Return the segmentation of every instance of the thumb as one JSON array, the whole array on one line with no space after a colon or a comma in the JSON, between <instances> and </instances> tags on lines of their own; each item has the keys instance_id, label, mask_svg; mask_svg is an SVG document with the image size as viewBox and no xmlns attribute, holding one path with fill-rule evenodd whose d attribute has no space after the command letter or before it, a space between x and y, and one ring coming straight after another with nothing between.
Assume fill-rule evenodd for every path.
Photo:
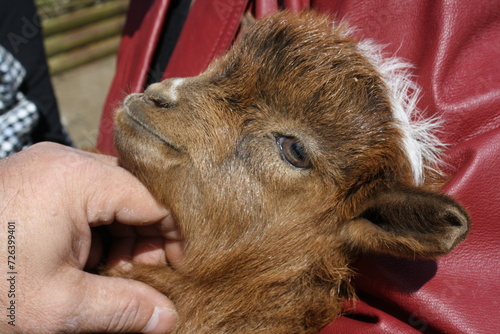
<instances>
[{"instance_id":1,"label":"thumb","mask_svg":"<svg viewBox=\"0 0 500 334\"><path fill-rule=\"evenodd\" d=\"M148 333L166 333L171 331L175 325L177 318L177 314L171 301L162 294L144 283L123 278L99 276L85 273L85 289L79 290L84 292L79 307L76 308L79 328L75 328L79 332L108 332L123 333L127 332Z\"/></svg>"}]
</instances>

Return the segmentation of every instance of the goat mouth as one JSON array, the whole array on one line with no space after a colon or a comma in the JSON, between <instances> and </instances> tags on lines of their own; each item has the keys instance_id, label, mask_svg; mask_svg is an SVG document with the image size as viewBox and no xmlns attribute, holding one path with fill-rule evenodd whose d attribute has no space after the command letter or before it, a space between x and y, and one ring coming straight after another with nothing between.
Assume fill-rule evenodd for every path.
<instances>
[{"instance_id":1,"label":"goat mouth","mask_svg":"<svg viewBox=\"0 0 500 334\"><path fill-rule=\"evenodd\" d=\"M183 150L177 146L153 129L149 124L145 122L133 111L134 107L126 103L123 108L125 112L129 119L133 121L138 126L145 130L168 147L178 152Z\"/></svg>"}]
</instances>

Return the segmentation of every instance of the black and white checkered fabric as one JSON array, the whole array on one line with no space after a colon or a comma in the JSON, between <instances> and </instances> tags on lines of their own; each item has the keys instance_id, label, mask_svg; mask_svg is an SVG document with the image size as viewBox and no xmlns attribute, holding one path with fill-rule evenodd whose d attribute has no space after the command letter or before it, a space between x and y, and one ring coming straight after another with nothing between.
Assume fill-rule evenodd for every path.
<instances>
[{"instance_id":1,"label":"black and white checkered fabric","mask_svg":"<svg viewBox=\"0 0 500 334\"><path fill-rule=\"evenodd\" d=\"M19 151L32 144L31 134L39 119L39 114L35 104L27 99L19 90L26 73L22 65L4 48L0 45L0 158L4 158L11 154Z\"/></svg>"}]
</instances>

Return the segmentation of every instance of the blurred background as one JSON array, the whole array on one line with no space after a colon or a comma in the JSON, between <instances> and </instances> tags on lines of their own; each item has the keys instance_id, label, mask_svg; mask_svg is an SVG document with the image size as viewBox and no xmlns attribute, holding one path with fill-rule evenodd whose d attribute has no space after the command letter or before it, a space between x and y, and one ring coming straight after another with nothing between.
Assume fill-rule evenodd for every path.
<instances>
[{"instance_id":1,"label":"blurred background","mask_svg":"<svg viewBox=\"0 0 500 334\"><path fill-rule=\"evenodd\" d=\"M94 147L98 132L100 117L108 90L114 75L117 51L129 1L125 0L35 0L42 25L46 51L53 83L63 123L77 147L82 148Z\"/></svg>"}]
</instances>

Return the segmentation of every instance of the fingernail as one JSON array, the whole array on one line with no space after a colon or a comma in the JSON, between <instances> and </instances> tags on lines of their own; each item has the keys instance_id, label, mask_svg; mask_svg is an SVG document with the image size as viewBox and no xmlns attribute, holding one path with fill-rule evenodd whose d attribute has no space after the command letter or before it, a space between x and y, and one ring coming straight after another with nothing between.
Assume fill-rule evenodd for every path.
<instances>
[{"instance_id":1,"label":"fingernail","mask_svg":"<svg viewBox=\"0 0 500 334\"><path fill-rule=\"evenodd\" d=\"M171 331L174 327L178 317L177 313L175 310L163 307L155 307L153 314L147 324L141 332L147 334L166 333Z\"/></svg>"}]
</instances>

